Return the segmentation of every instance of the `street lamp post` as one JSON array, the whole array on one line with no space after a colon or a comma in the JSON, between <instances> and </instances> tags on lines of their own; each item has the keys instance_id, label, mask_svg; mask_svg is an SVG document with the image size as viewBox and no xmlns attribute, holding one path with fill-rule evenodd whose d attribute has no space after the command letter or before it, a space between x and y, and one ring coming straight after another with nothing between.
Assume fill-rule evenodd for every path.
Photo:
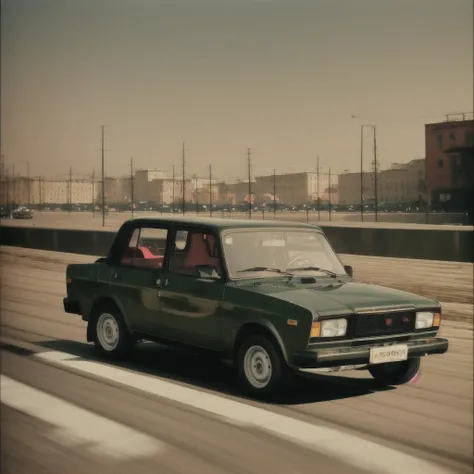
<instances>
[{"instance_id":1,"label":"street lamp post","mask_svg":"<svg viewBox=\"0 0 474 474\"><path fill-rule=\"evenodd\" d=\"M361 220L363 223L364 215L364 200L363 195L364 195L363 172L363 142L364 134L363 136L364 128L367 127L372 128L375 136L375 132L376 128L374 125L370 124L365 124L361 125L361 137L360 160L360 193L361 215Z\"/></svg>"}]
</instances>

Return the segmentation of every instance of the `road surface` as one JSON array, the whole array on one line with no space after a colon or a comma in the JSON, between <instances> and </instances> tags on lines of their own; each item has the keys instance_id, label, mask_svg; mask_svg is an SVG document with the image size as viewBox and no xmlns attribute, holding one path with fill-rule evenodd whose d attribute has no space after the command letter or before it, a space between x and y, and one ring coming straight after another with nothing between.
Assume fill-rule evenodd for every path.
<instances>
[{"instance_id":1,"label":"road surface","mask_svg":"<svg viewBox=\"0 0 474 474\"><path fill-rule=\"evenodd\" d=\"M428 357L423 362L421 376L409 385L378 392L366 372L348 372L336 375L302 374L290 396L274 404L260 403L240 397L232 370L223 363L185 352L152 344L143 344L127 364L110 364L96 359L91 346L85 343L85 324L80 318L63 312L62 299L65 289L64 272L66 263L91 261L91 257L3 247L0 252L2 285L1 306L1 472L10 474L117 473L170 473L174 474L255 473L290 474L314 472L329 473L471 473L473 460L473 376L472 306L467 289L473 280L463 281L469 267L443 262L441 269L450 276L443 281L430 278L438 267L434 263L430 275L415 269L424 280L418 290L423 294L440 293L446 313L456 307L458 315L452 320L443 320L441 335L450 338L450 351L445 355ZM412 286L415 277L408 261L371 259L358 261L355 267L359 279L384 277L395 287Z\"/></svg>"}]
</instances>

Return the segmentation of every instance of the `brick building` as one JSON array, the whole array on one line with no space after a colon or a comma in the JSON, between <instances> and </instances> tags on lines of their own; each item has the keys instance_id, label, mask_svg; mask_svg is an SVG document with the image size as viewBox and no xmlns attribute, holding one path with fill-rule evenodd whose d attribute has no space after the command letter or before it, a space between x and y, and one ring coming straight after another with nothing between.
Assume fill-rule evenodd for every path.
<instances>
[{"instance_id":1,"label":"brick building","mask_svg":"<svg viewBox=\"0 0 474 474\"><path fill-rule=\"evenodd\" d=\"M426 178L429 203L433 206L453 211L472 211L474 149L474 121L471 114L461 114L457 115L446 116L446 121L437 123L425 124L426 165Z\"/></svg>"}]
</instances>

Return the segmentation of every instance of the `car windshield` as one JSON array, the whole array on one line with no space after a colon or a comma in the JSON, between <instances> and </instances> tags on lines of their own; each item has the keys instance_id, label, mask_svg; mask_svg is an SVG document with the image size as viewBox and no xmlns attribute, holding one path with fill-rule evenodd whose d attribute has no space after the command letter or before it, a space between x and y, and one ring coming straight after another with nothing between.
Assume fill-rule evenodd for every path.
<instances>
[{"instance_id":1,"label":"car windshield","mask_svg":"<svg viewBox=\"0 0 474 474\"><path fill-rule=\"evenodd\" d=\"M343 266L323 234L316 231L301 229L282 230L250 229L227 232L222 238L223 248L228 268L231 278L249 278L286 275L302 273L328 277L346 274Z\"/></svg>"}]
</instances>

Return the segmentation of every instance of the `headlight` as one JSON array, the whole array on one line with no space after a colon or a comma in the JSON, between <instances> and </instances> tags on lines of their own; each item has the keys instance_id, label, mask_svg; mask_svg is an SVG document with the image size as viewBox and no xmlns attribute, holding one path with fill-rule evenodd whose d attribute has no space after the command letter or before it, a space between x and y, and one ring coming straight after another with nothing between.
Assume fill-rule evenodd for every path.
<instances>
[{"instance_id":1,"label":"headlight","mask_svg":"<svg viewBox=\"0 0 474 474\"><path fill-rule=\"evenodd\" d=\"M338 337L346 335L347 325L347 320L344 318L340 318L338 319L332 319L324 320L320 322L320 328L321 326L320 335L322 337Z\"/></svg>"},{"instance_id":2,"label":"headlight","mask_svg":"<svg viewBox=\"0 0 474 474\"><path fill-rule=\"evenodd\" d=\"M434 327L440 327L440 313L428 312L417 312L416 316L415 329L422 329Z\"/></svg>"}]
</instances>

